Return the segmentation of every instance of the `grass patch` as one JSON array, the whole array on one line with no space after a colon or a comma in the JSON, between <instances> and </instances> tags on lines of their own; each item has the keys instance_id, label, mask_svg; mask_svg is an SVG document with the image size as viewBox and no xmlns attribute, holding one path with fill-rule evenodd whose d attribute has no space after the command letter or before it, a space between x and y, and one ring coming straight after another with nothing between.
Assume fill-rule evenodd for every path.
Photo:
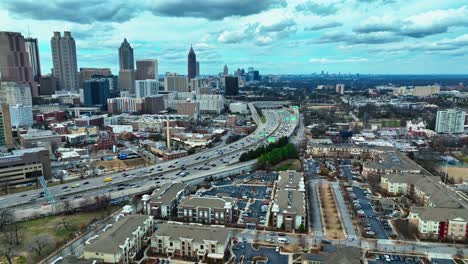
<instances>
[{"instance_id":1,"label":"grass patch","mask_svg":"<svg viewBox=\"0 0 468 264\"><path fill-rule=\"evenodd\" d=\"M266 117L262 115L261 117L260 115L260 121L263 123L267 122L266 121Z\"/></svg>"},{"instance_id":2,"label":"grass patch","mask_svg":"<svg viewBox=\"0 0 468 264\"><path fill-rule=\"evenodd\" d=\"M290 159L281 162L277 164L273 167L273 170L278 171L294 170L299 171L301 168L301 164L299 160L297 159Z\"/></svg>"},{"instance_id":3,"label":"grass patch","mask_svg":"<svg viewBox=\"0 0 468 264\"><path fill-rule=\"evenodd\" d=\"M75 237L75 233L85 231L87 226L96 220L103 219L116 210L120 209L120 206L112 206L98 211L88 212L81 212L70 215L62 216L50 216L18 223L19 236L20 244L16 250L17 254L14 263L38 263L39 256L35 256L31 250L31 246L35 238L39 237L46 236L50 239L50 245L45 253L43 257ZM68 229L61 224L63 218L68 224ZM6 263L4 260L0 258L0 263Z\"/></svg>"}]
</instances>

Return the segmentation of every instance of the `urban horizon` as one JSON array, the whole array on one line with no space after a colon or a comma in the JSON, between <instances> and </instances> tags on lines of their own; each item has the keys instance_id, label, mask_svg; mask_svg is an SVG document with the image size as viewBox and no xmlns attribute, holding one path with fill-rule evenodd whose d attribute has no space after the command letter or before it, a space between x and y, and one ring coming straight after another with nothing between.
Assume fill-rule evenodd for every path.
<instances>
[{"instance_id":1,"label":"urban horizon","mask_svg":"<svg viewBox=\"0 0 468 264\"><path fill-rule=\"evenodd\" d=\"M237 5L230 1L212 1L184 6L182 1L150 5L125 3L118 6L112 3L107 3L115 12L98 13L104 3L98 5L92 2L79 3L80 8L87 12L70 12L67 8L74 7L74 3L51 2L41 7L30 1L3 1L0 5L0 31L21 32L24 37L38 38L39 50L43 72L49 73L52 66L52 60L50 40L54 31L70 31L76 42L78 68L110 68L114 74L118 72L118 47L126 37L135 51L135 60L148 59L157 59L159 63L159 73L174 72L186 75L187 54L192 44L199 62L201 75L215 75L223 71L223 66L228 65L231 74L235 69L253 67L266 74L298 75L325 72L347 74L421 74L425 75L440 74L463 74L467 72L466 53L468 7L457 1L432 2L422 5L415 1L407 2L403 11L399 1L373 1L351 0L343 2L317 1L264 1L254 7L241 3ZM155 28L153 34L139 28ZM37 14L37 8L42 8L44 15ZM60 23L60 28L54 24Z\"/></svg>"}]
</instances>

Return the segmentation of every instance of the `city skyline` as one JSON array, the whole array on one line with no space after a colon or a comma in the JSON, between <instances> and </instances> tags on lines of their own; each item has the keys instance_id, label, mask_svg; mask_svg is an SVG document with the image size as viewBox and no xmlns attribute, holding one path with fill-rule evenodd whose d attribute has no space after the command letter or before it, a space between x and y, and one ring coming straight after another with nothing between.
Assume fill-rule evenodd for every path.
<instances>
[{"instance_id":1,"label":"city skyline","mask_svg":"<svg viewBox=\"0 0 468 264\"><path fill-rule=\"evenodd\" d=\"M0 30L5 31L21 32L24 37L38 38L42 72L49 73L52 66L50 39L54 31L71 31L76 41L78 68L93 67L111 68L114 74L118 74L119 62L118 49L124 38L133 46L136 60L152 58L159 61L160 73L171 72L187 75L187 50L192 43L198 60L203 67L202 74L216 74L222 72L226 63L231 71L252 66L264 73L281 74L305 74L322 71L347 73L442 74L462 74L468 72L467 58L468 28L468 6L460 1L421 1L379 0L311 1L284 0L264 1L252 5L247 1L194 1L189 4L179 1L160 1L156 4L133 2L118 3L102 1L72 2L51 1L46 4L23 0L19 1L1 1L0 6ZM76 12L78 6L82 12ZM39 8L44 12L38 13Z\"/></svg>"}]
</instances>

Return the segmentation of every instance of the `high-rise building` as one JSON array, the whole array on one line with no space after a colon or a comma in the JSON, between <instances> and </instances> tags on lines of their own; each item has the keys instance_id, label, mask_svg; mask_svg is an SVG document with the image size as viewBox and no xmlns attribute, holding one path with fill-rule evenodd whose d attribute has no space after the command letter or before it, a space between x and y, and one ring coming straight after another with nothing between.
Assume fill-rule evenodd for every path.
<instances>
[{"instance_id":1,"label":"high-rise building","mask_svg":"<svg viewBox=\"0 0 468 264\"><path fill-rule=\"evenodd\" d=\"M12 135L11 122L9 110L9 105L7 104L1 104L0 102L0 147L12 148L13 146L13 140Z\"/></svg>"},{"instance_id":2,"label":"high-rise building","mask_svg":"<svg viewBox=\"0 0 468 264\"><path fill-rule=\"evenodd\" d=\"M11 105L18 105L16 104L23 105L32 106L32 98L30 86L28 83L24 82L23 83L17 82L0 82L0 102L5 103Z\"/></svg>"},{"instance_id":3,"label":"high-rise building","mask_svg":"<svg viewBox=\"0 0 468 264\"><path fill-rule=\"evenodd\" d=\"M196 55L192 47L192 45L188 54L188 78L191 79L196 77L197 70L196 67Z\"/></svg>"},{"instance_id":4,"label":"high-rise building","mask_svg":"<svg viewBox=\"0 0 468 264\"><path fill-rule=\"evenodd\" d=\"M200 75L200 64L198 60L196 63L196 76L199 77Z\"/></svg>"},{"instance_id":5,"label":"high-rise building","mask_svg":"<svg viewBox=\"0 0 468 264\"><path fill-rule=\"evenodd\" d=\"M70 31L65 31L63 38L59 32L54 32L54 36L51 38L51 42L53 65L53 75L57 78L58 82L58 86L59 90L77 90L79 86L78 82L77 63L76 48L75 41L71 35Z\"/></svg>"},{"instance_id":6,"label":"high-rise building","mask_svg":"<svg viewBox=\"0 0 468 264\"><path fill-rule=\"evenodd\" d=\"M93 75L98 75L109 76L113 74L109 68L80 68L79 75L79 88L82 89L83 89L83 82L87 80L91 80Z\"/></svg>"},{"instance_id":7,"label":"high-rise building","mask_svg":"<svg viewBox=\"0 0 468 264\"><path fill-rule=\"evenodd\" d=\"M228 74L228 68L226 64L223 69L223 76L229 75Z\"/></svg>"},{"instance_id":8,"label":"high-rise building","mask_svg":"<svg viewBox=\"0 0 468 264\"><path fill-rule=\"evenodd\" d=\"M36 82L39 82L39 79L41 75L40 59L39 54L38 42L37 38L26 38L25 41L25 47L28 53L29 57L30 64L32 68L33 73L33 77Z\"/></svg>"},{"instance_id":9,"label":"high-rise building","mask_svg":"<svg viewBox=\"0 0 468 264\"><path fill-rule=\"evenodd\" d=\"M109 92L110 90L109 98L119 97L120 95L119 79L118 76L110 74L111 75L103 75L97 74L91 76L91 79L104 79L108 81L109 83Z\"/></svg>"},{"instance_id":10,"label":"high-rise building","mask_svg":"<svg viewBox=\"0 0 468 264\"><path fill-rule=\"evenodd\" d=\"M164 100L163 96L162 95L158 95L156 96L146 97L144 103L144 114L157 114L165 109Z\"/></svg>"},{"instance_id":11,"label":"high-rise building","mask_svg":"<svg viewBox=\"0 0 468 264\"><path fill-rule=\"evenodd\" d=\"M135 71L131 69L127 69L123 70L120 70L119 73L119 85L120 91L124 91L130 93L130 94L134 94L135 92Z\"/></svg>"},{"instance_id":12,"label":"high-rise building","mask_svg":"<svg viewBox=\"0 0 468 264\"><path fill-rule=\"evenodd\" d=\"M230 96L235 96L239 94L239 77L233 76L226 76L224 77L225 81L225 95Z\"/></svg>"},{"instance_id":13,"label":"high-rise building","mask_svg":"<svg viewBox=\"0 0 468 264\"><path fill-rule=\"evenodd\" d=\"M164 80L164 90L170 92L174 91L181 92L189 92L188 80L186 76L178 75L174 73L169 73L165 75Z\"/></svg>"},{"instance_id":14,"label":"high-rise building","mask_svg":"<svg viewBox=\"0 0 468 264\"><path fill-rule=\"evenodd\" d=\"M144 106L145 100L144 98L126 97L120 97L116 98L111 98L107 100L108 112L115 114L122 113L129 113L142 112Z\"/></svg>"},{"instance_id":15,"label":"high-rise building","mask_svg":"<svg viewBox=\"0 0 468 264\"><path fill-rule=\"evenodd\" d=\"M157 80L153 80L147 79L149 80L137 80L135 83L135 94L137 98L141 98L153 96L158 95L159 91L159 83Z\"/></svg>"},{"instance_id":16,"label":"high-rise building","mask_svg":"<svg viewBox=\"0 0 468 264\"><path fill-rule=\"evenodd\" d=\"M21 33L13 32L0 32L0 81L5 82L24 82L28 84L30 88L30 93L35 96L38 96L37 84L34 80L33 75L33 70L31 66L25 44L25 40Z\"/></svg>"},{"instance_id":17,"label":"high-rise building","mask_svg":"<svg viewBox=\"0 0 468 264\"><path fill-rule=\"evenodd\" d=\"M47 76L41 76L39 80L40 84L39 91L39 95L51 95L55 94L57 85L57 80L54 76L50 75L45 75Z\"/></svg>"},{"instance_id":18,"label":"high-rise building","mask_svg":"<svg viewBox=\"0 0 468 264\"><path fill-rule=\"evenodd\" d=\"M104 79L93 79L84 82L83 86L83 90L84 106L100 106L107 109L107 100L109 97L110 92L109 89L109 84L108 80Z\"/></svg>"},{"instance_id":19,"label":"high-rise building","mask_svg":"<svg viewBox=\"0 0 468 264\"><path fill-rule=\"evenodd\" d=\"M28 127L33 125L33 119L32 106L16 105L10 105L9 107L11 127L21 127L28 126Z\"/></svg>"},{"instance_id":20,"label":"high-rise building","mask_svg":"<svg viewBox=\"0 0 468 264\"><path fill-rule=\"evenodd\" d=\"M336 93L341 94L339 95L343 95L345 90L345 85L343 84L336 84Z\"/></svg>"},{"instance_id":21,"label":"high-rise building","mask_svg":"<svg viewBox=\"0 0 468 264\"><path fill-rule=\"evenodd\" d=\"M142 80L153 79L158 80L158 60L147 59L145 60L140 60L136 61L136 68L137 66L136 75L136 80Z\"/></svg>"},{"instance_id":22,"label":"high-rise building","mask_svg":"<svg viewBox=\"0 0 468 264\"><path fill-rule=\"evenodd\" d=\"M126 38L124 38L124 40L121 45L119 49L119 64L120 70L134 70L134 60L133 49L128 42Z\"/></svg>"},{"instance_id":23,"label":"high-rise building","mask_svg":"<svg viewBox=\"0 0 468 264\"><path fill-rule=\"evenodd\" d=\"M459 134L464 132L465 117L466 113L460 110L452 110L448 110L438 111L437 113L435 131L438 133Z\"/></svg>"}]
</instances>

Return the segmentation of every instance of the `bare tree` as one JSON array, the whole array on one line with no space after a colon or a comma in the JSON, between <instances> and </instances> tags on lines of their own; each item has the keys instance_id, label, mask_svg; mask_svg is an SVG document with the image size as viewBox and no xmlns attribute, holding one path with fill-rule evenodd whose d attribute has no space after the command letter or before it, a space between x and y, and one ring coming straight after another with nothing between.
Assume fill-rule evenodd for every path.
<instances>
[{"instance_id":1,"label":"bare tree","mask_svg":"<svg viewBox=\"0 0 468 264\"><path fill-rule=\"evenodd\" d=\"M7 226L14 222L14 217L13 210L9 208L4 208L0 209L0 231L3 231L6 227Z\"/></svg>"},{"instance_id":2,"label":"bare tree","mask_svg":"<svg viewBox=\"0 0 468 264\"><path fill-rule=\"evenodd\" d=\"M57 228L61 226L62 226L68 231L70 231L72 227L70 223L66 217L61 217L59 221L56 226Z\"/></svg>"},{"instance_id":3,"label":"bare tree","mask_svg":"<svg viewBox=\"0 0 468 264\"><path fill-rule=\"evenodd\" d=\"M70 213L71 205L71 203L69 199L67 199L63 201L63 206L64 214L66 214Z\"/></svg>"},{"instance_id":4,"label":"bare tree","mask_svg":"<svg viewBox=\"0 0 468 264\"><path fill-rule=\"evenodd\" d=\"M35 237L31 243L30 249L36 254L36 256L40 257L44 255L46 253L47 249L51 243L51 239L50 237L46 235Z\"/></svg>"},{"instance_id":5,"label":"bare tree","mask_svg":"<svg viewBox=\"0 0 468 264\"><path fill-rule=\"evenodd\" d=\"M9 264L13 264L13 256L15 255L17 240L15 243L15 236L14 232L10 231L5 231L7 232L2 232L2 236L0 242L0 256L6 259Z\"/></svg>"}]
</instances>

